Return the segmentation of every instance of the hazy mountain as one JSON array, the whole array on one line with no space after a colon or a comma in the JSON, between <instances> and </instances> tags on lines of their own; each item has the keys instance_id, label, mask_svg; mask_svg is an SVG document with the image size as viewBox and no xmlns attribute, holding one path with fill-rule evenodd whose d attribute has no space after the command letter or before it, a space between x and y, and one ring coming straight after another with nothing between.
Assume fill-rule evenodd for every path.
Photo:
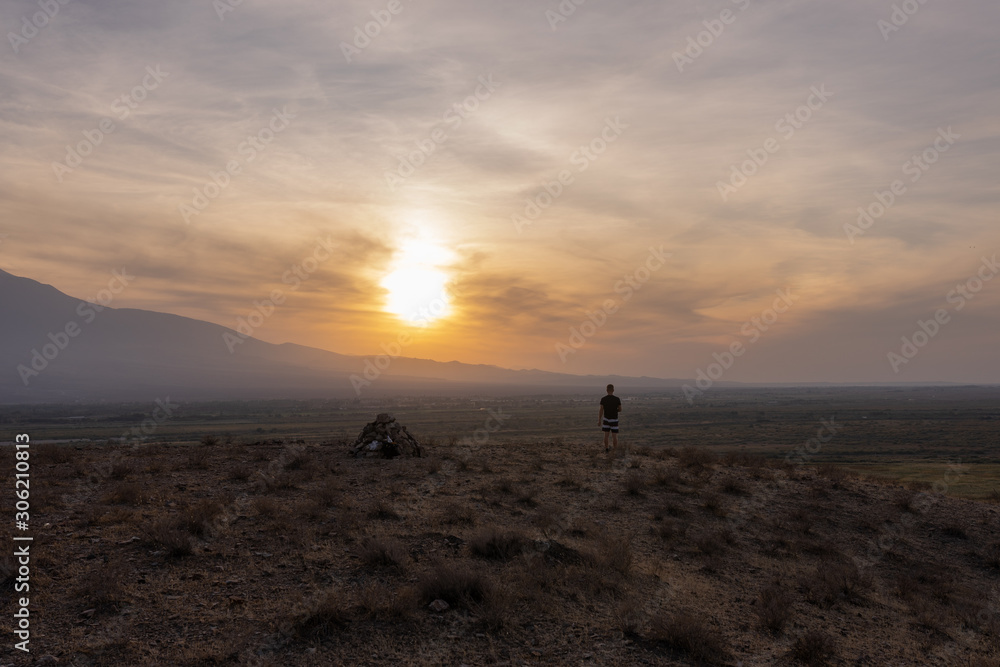
<instances>
[{"instance_id":1,"label":"hazy mountain","mask_svg":"<svg viewBox=\"0 0 1000 667\"><path fill-rule=\"evenodd\" d=\"M376 357L349 356L293 344L276 345L250 338L226 345L240 336L232 329L185 317L145 310L105 307L69 296L48 285L0 271L0 402L153 399L169 396L176 400L229 398L350 397L357 395L350 376L364 377L367 363L376 361ZM543 392L558 388L597 390L607 381L633 388L679 387L682 381L643 378L580 376L533 370L516 371L497 367L397 357L377 374L367 365L371 384L361 387L362 396L404 392L410 393L501 392L506 393Z\"/></svg>"}]
</instances>

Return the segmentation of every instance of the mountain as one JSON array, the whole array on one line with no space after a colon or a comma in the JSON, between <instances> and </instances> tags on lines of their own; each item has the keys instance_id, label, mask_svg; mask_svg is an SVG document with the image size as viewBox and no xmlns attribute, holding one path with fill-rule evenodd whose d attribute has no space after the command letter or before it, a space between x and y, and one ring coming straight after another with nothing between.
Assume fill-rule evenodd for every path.
<instances>
[{"instance_id":1,"label":"mountain","mask_svg":"<svg viewBox=\"0 0 1000 667\"><path fill-rule=\"evenodd\" d=\"M48 285L0 271L0 403L112 400L150 401L167 397L176 400L333 397L348 398L358 395L350 377L363 377L367 367L371 384L361 386L362 396L391 393L438 394L463 392L484 393L543 393L554 390L599 390L608 380L625 388L678 388L683 381L613 376L584 376L399 357L389 360L345 355L288 343L279 345L241 336L230 328L190 318L146 310L112 307L71 297ZM372 365L377 360L384 367L376 373Z\"/></svg>"}]
</instances>

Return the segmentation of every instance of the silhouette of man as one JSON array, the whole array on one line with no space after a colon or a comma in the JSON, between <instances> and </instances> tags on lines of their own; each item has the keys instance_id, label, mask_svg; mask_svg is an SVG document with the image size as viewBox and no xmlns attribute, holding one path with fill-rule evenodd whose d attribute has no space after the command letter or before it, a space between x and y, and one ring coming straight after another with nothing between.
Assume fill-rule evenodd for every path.
<instances>
[{"instance_id":1,"label":"silhouette of man","mask_svg":"<svg viewBox=\"0 0 1000 667\"><path fill-rule=\"evenodd\" d=\"M614 384L608 384L606 388L608 394L600 399L599 424L604 434L604 446L605 452L609 452L609 432L612 436L614 449L618 447L618 434L619 430L618 419L618 415L622 408L621 400L616 396L614 396Z\"/></svg>"}]
</instances>

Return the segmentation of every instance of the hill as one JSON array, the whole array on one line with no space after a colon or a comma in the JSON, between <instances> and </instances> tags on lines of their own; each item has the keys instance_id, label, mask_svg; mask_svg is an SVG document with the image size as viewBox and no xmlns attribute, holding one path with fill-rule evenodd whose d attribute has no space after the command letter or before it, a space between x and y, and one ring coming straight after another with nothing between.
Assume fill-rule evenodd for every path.
<instances>
[{"instance_id":1,"label":"hill","mask_svg":"<svg viewBox=\"0 0 1000 667\"><path fill-rule=\"evenodd\" d=\"M355 397L359 387L365 394L520 393L578 388L592 392L608 381L634 388L680 387L682 381L614 376L594 377L409 358L403 356L378 358L378 350L369 358L342 354L288 343L279 345L264 342L219 325L170 314L135 309L110 307L66 295L53 287L0 270L0 369L0 402L64 402L104 400L130 400L151 401L168 396L175 400ZM371 383L352 382L352 376Z\"/></svg>"}]
</instances>

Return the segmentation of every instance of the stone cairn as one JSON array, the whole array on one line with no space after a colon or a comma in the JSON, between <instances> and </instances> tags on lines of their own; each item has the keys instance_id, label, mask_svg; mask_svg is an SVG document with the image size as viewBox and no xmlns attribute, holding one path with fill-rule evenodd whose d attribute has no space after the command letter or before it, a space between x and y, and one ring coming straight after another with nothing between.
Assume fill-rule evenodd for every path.
<instances>
[{"instance_id":1,"label":"stone cairn","mask_svg":"<svg viewBox=\"0 0 1000 667\"><path fill-rule=\"evenodd\" d=\"M394 458L398 456L411 457L421 457L421 448L416 439L407 431L406 427L397 422L392 415L385 413L377 414L376 420L366 425L350 450L351 455L358 458Z\"/></svg>"}]
</instances>

